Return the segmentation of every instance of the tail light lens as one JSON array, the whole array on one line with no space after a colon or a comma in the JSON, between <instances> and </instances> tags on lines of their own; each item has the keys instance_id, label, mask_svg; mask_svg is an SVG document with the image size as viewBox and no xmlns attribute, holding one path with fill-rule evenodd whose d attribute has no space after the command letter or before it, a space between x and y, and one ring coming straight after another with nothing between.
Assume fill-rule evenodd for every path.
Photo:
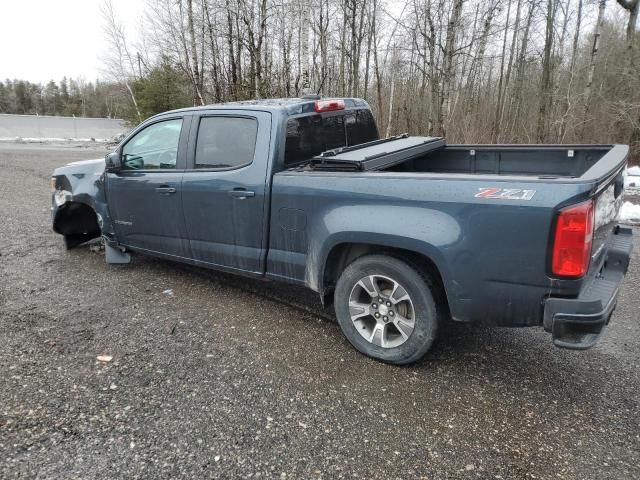
<instances>
[{"instance_id":1,"label":"tail light lens","mask_svg":"<svg viewBox=\"0 0 640 480\"><path fill-rule=\"evenodd\" d=\"M317 100L315 103L315 111L318 113L332 111L343 110L345 109L345 105L344 101L340 99L334 100Z\"/></svg>"},{"instance_id":2,"label":"tail light lens","mask_svg":"<svg viewBox=\"0 0 640 480\"><path fill-rule=\"evenodd\" d=\"M590 262L592 243L594 219L593 203L592 200L563 209L559 213L557 220L553 247L552 272L555 276L574 278L582 277L587 273Z\"/></svg>"}]
</instances>

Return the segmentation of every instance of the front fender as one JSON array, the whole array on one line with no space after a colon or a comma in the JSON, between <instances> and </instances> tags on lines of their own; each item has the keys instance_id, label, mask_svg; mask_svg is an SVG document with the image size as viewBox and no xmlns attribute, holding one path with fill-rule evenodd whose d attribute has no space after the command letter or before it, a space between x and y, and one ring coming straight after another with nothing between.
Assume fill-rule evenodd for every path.
<instances>
[{"instance_id":1,"label":"front fender","mask_svg":"<svg viewBox=\"0 0 640 480\"><path fill-rule=\"evenodd\" d=\"M56 219L66 203L84 204L92 208L96 214L99 226L103 234L114 234L107 206L104 188L104 159L98 159L71 163L62 167L57 168L53 173L56 191L52 196L52 218L55 230Z\"/></svg>"}]
</instances>

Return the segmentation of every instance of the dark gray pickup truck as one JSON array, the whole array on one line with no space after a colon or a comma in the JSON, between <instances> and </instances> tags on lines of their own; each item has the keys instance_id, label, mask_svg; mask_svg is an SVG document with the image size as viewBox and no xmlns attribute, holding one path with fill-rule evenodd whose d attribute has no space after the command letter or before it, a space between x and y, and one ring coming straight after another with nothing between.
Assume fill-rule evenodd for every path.
<instances>
[{"instance_id":1,"label":"dark gray pickup truck","mask_svg":"<svg viewBox=\"0 0 640 480\"><path fill-rule=\"evenodd\" d=\"M419 360L431 346L440 323L448 319L512 326L543 325L557 346L578 349L592 347L610 318L630 257L632 231L615 223L623 192L623 173L629 150L625 145L447 145L443 138L400 136L381 140L367 103L360 99L308 98L231 103L172 111L152 117L133 130L105 160L76 162L57 169L53 176L53 229L64 236L68 249L102 235L109 263L127 262L132 251L249 276L304 285L319 293L322 302L333 302L338 322L349 341L361 352L389 363L404 364Z\"/></svg>"}]
</instances>

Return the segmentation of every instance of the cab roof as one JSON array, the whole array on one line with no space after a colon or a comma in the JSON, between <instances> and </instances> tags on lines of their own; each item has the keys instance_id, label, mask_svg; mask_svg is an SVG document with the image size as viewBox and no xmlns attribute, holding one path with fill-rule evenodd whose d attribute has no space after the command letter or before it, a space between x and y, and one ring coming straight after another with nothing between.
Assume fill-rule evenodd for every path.
<instances>
[{"instance_id":1,"label":"cab roof","mask_svg":"<svg viewBox=\"0 0 640 480\"><path fill-rule=\"evenodd\" d=\"M305 97L285 98L261 99L227 102L177 109L155 115L154 117L171 113L199 111L217 109L256 110L278 111L290 115L315 112L315 102L318 100L342 100L344 103L344 109L369 108L368 103L363 99L358 98L336 97L322 97L318 95L310 95Z\"/></svg>"}]
</instances>

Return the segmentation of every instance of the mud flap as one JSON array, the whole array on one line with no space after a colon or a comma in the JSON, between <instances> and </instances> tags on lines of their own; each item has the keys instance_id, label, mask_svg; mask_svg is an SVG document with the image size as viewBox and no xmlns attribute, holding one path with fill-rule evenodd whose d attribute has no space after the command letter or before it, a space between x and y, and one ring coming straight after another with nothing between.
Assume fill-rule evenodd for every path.
<instances>
[{"instance_id":1,"label":"mud flap","mask_svg":"<svg viewBox=\"0 0 640 480\"><path fill-rule=\"evenodd\" d=\"M107 264L125 264L130 263L131 259L130 254L118 248L112 247L105 242L105 259Z\"/></svg>"}]
</instances>

